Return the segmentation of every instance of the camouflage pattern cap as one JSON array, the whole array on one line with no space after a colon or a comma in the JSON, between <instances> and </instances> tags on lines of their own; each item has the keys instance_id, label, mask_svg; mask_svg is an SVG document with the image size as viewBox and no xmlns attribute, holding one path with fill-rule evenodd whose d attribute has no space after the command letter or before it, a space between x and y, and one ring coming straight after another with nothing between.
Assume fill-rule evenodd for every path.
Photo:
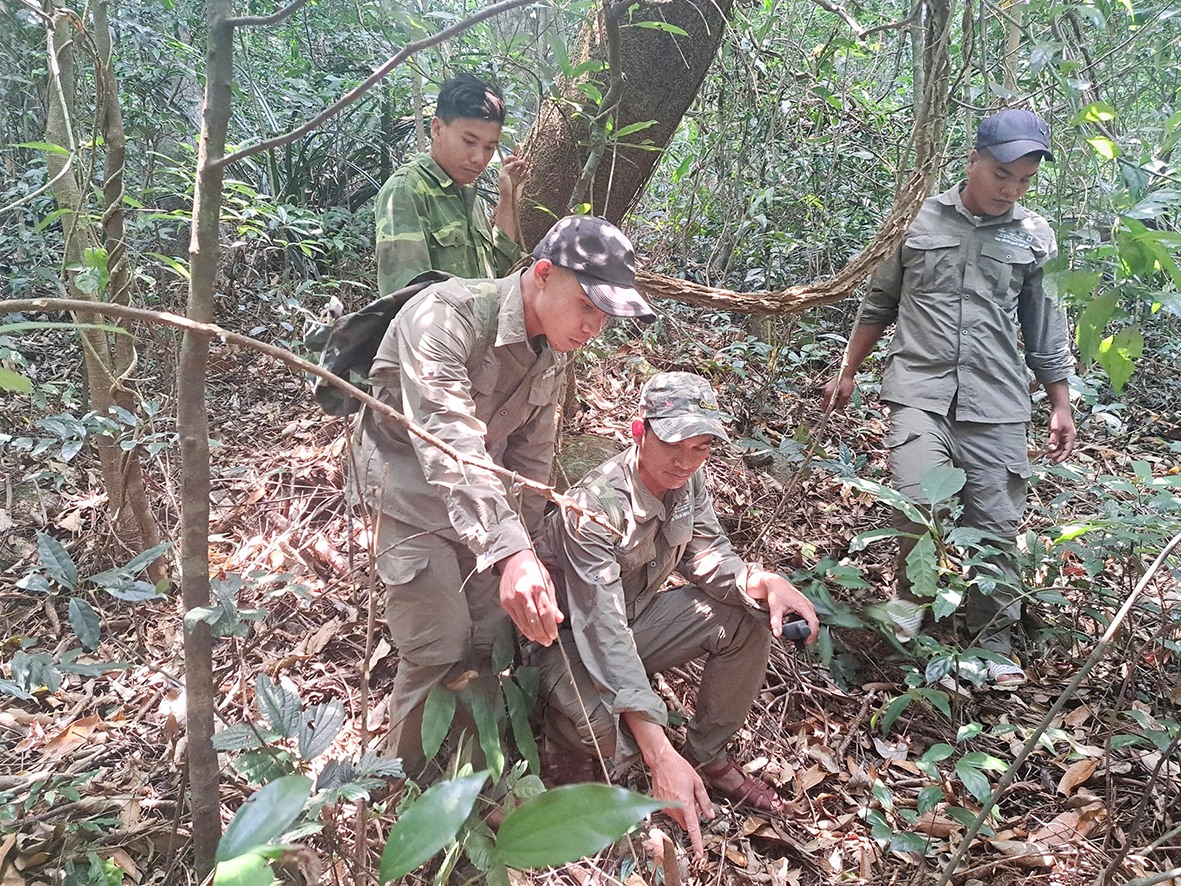
<instances>
[{"instance_id":1,"label":"camouflage pattern cap","mask_svg":"<svg viewBox=\"0 0 1181 886\"><path fill-rule=\"evenodd\" d=\"M709 382L701 376L684 372L669 372L656 375L645 384L640 395L639 416L648 422L659 438L665 442L676 443L703 434L711 435L725 442L729 442L716 396Z\"/></svg>"}]
</instances>

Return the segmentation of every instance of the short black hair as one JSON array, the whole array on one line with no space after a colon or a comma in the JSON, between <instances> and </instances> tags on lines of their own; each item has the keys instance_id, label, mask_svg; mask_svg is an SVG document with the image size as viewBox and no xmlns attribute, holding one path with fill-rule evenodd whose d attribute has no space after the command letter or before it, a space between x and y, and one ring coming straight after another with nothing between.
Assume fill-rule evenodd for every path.
<instances>
[{"instance_id":1,"label":"short black hair","mask_svg":"<svg viewBox=\"0 0 1181 886\"><path fill-rule=\"evenodd\" d=\"M492 121L503 126L506 114L505 104L503 96L497 88L469 73L462 73L445 81L439 91L435 114L447 124L458 118L462 118Z\"/></svg>"}]
</instances>

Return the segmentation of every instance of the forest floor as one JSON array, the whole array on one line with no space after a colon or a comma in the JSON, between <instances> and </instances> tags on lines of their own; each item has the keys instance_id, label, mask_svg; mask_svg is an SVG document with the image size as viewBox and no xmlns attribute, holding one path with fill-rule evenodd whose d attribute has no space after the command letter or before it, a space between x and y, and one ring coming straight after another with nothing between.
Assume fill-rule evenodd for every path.
<instances>
[{"instance_id":1,"label":"forest floor","mask_svg":"<svg viewBox=\"0 0 1181 886\"><path fill-rule=\"evenodd\" d=\"M1070 886L1092 882L1107 868L1120 883L1181 866L1180 646L1177 556L1154 574L1108 650L1052 716L1048 715L1181 517L1173 481L1180 458L1178 349L1126 392L1122 407L1082 409L1080 447L1064 472L1038 462L1027 521L1033 591L1020 644L1030 682L1011 693L977 688L964 676L932 674L927 661L954 638L945 621L919 650L905 649L859 617L866 604L888 595L891 565L885 544L849 547L857 534L886 524L889 508L873 495L841 481L842 472L884 481L883 421L870 384L864 401L826 420L817 398L841 345L803 322L779 322L775 349L762 344L765 327L667 319L662 336L630 337L620 329L578 359L578 404L566 413L565 438L575 444L597 437L621 447L641 383L651 368L697 370L713 377L734 420L735 440L709 466L718 510L740 553L781 571L821 602L824 642L804 651L775 647L764 690L733 747L733 755L780 788L790 812L778 820L722 807L706 828L706 858L690 864L677 826L659 815L652 822L671 842L645 831L592 859L545 873L513 874L514 883L816 884L936 882L986 795L1037 728L1045 727L951 882ZM192 884L186 787L181 611L175 590L157 601L121 602L91 586L83 593L102 618L101 646L76 658L70 595L22 590L16 582L39 567L35 531L57 537L84 577L127 559L111 551L96 468L86 452L71 460L49 451L22 454L8 472L0 522L0 826L0 886L119 883L118 874L99 879L104 860L121 865L127 884ZM306 768L319 776L328 757L353 760L381 742L396 656L385 635L367 555L368 529L345 503L346 422L319 414L303 380L249 353L215 348L210 377L211 429L216 440L210 564L221 587L235 589L242 635L217 642L220 727L254 720L254 682L261 673L296 689L305 706L339 700L347 716L330 749ZM290 864L323 884L370 883L394 812L343 801L321 813L322 828ZM175 528L179 497L179 453L165 446L150 471L164 525ZM658 685L673 711L691 710L695 669L665 673ZM223 825L253 790L223 754ZM27 404L10 397L0 408L0 425L36 435ZM49 688L19 693L12 659L20 651L23 671L39 666ZM160 341L152 358L165 402L173 345ZM644 791L643 773L633 768L622 781ZM45 365L60 343L45 338ZM1044 442L1036 416L1032 444ZM122 663L104 673L93 662Z\"/></svg>"}]
</instances>

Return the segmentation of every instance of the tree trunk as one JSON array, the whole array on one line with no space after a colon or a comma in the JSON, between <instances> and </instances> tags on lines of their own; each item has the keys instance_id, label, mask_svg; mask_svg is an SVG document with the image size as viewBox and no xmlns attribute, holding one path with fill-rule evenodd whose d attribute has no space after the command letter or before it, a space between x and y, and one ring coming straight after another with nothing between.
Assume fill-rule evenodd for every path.
<instances>
[{"instance_id":1,"label":"tree trunk","mask_svg":"<svg viewBox=\"0 0 1181 886\"><path fill-rule=\"evenodd\" d=\"M70 155L48 153L48 170L61 215L66 266L82 267L100 239L88 215L86 191L78 168L80 160L71 115L76 104L75 71L71 20L59 0L55 0L46 7L52 18L47 47L50 78L45 141L64 147ZM112 301L128 305L130 275L126 262L121 209L124 142L117 87L110 65L111 44L104 0L95 8L95 43L99 55L96 77L106 156L102 221L109 276L107 293ZM159 543L158 525L146 497L141 463L134 451L122 452L115 439L106 435L95 438L113 531L120 544L133 554ZM80 329L90 408L105 416L115 404L135 412L133 394L122 385L122 377L134 365L134 344L131 335L112 336L99 329ZM103 292L85 291L78 286L78 270L65 271L64 286L69 296L88 301L100 300ZM164 564L159 561L150 569L154 581L164 577ZM76 314L78 323L98 323L98 315Z\"/></svg>"},{"instance_id":2,"label":"tree trunk","mask_svg":"<svg viewBox=\"0 0 1181 886\"><path fill-rule=\"evenodd\" d=\"M615 132L634 123L655 121L653 125L615 143L608 142L593 175L586 197L592 212L618 224L634 206L680 122L696 96L719 47L733 0L672 0L668 3L635 6L621 21L619 53L620 71L595 73L595 85L603 95L609 91L608 75L621 77L620 98L613 115ZM592 120L599 111L579 88L585 77L561 85L559 99L545 102L524 144L523 155L529 156L534 172L527 185L522 210L522 234L527 247L536 243L558 216L569 214L572 197L594 141ZM586 24L578 52L571 55L574 66L591 59L607 60L606 12ZM664 22L689 33L689 37L634 25L647 20ZM644 147L629 147L644 142L652 143Z\"/></svg>"},{"instance_id":3,"label":"tree trunk","mask_svg":"<svg viewBox=\"0 0 1181 886\"><path fill-rule=\"evenodd\" d=\"M219 224L224 170L217 162L223 157L231 105L233 24L231 0L206 0L208 35L205 100L198 157L190 245L190 282L187 313L188 319L211 323L214 318L214 288L219 252ZM208 545L210 462L206 400L206 372L209 350L208 339L187 331L183 338L178 367L178 419L182 465L182 595L185 612L210 604ZM217 755L213 748L215 687L212 670L212 641L209 626L202 621L191 625L186 619L184 635L189 777L196 872L202 881L213 868L220 831Z\"/></svg>"}]
</instances>

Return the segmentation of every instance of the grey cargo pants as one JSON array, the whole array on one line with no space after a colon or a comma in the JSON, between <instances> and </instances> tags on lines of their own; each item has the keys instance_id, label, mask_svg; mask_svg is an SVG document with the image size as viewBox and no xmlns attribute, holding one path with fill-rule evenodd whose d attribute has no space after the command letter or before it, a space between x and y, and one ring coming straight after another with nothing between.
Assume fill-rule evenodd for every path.
<instances>
[{"instance_id":1,"label":"grey cargo pants","mask_svg":"<svg viewBox=\"0 0 1181 886\"><path fill-rule=\"evenodd\" d=\"M908 406L889 404L890 428L885 442L895 488L914 500L924 503L920 484L923 474L934 466L957 466L968 475L960 496L964 509L960 524L989 534L988 544L1002 551L990 560L995 587L989 596L974 588L965 601L966 626L973 635L982 632L985 647L1008 653L1010 626L1020 618L1022 584L1014 541L1026 501L1027 482L1030 475L1026 423L985 423L967 422ZM914 600L906 574L906 559L916 540L901 538L895 568L898 595ZM896 511L891 524L904 531L917 532L922 528Z\"/></svg>"},{"instance_id":2,"label":"grey cargo pants","mask_svg":"<svg viewBox=\"0 0 1181 886\"><path fill-rule=\"evenodd\" d=\"M764 681L772 637L764 615L753 613L743 606L721 603L690 585L667 589L657 594L631 625L638 652L648 674L664 671L705 655L706 660L696 700L694 716L688 725L686 750L697 764L708 764L723 756L727 742L739 731ZM557 644L535 651L531 662L541 670L541 693L547 738L570 750L594 756L596 740L605 760L625 759L638 751L629 733L619 728L618 716L607 708L581 659L570 631L562 631L561 638L572 668L567 672Z\"/></svg>"}]
</instances>

